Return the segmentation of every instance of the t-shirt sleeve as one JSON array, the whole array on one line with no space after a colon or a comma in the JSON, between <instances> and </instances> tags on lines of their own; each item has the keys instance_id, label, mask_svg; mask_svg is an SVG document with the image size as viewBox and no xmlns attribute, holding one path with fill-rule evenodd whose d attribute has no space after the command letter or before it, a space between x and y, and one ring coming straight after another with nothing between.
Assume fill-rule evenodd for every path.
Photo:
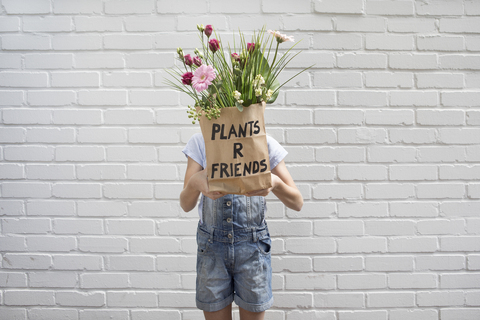
<instances>
[{"instance_id":1,"label":"t-shirt sleeve","mask_svg":"<svg viewBox=\"0 0 480 320\"><path fill-rule=\"evenodd\" d=\"M204 168L205 168L205 166L204 159L205 159L203 143L203 138L201 134L200 133L196 133L191 137L182 151L185 155L186 156L191 158L192 159Z\"/></svg>"},{"instance_id":2,"label":"t-shirt sleeve","mask_svg":"<svg viewBox=\"0 0 480 320\"><path fill-rule=\"evenodd\" d=\"M269 155L270 159L270 168L271 170L277 166L286 156L289 153L272 137L267 135L267 139Z\"/></svg>"}]
</instances>

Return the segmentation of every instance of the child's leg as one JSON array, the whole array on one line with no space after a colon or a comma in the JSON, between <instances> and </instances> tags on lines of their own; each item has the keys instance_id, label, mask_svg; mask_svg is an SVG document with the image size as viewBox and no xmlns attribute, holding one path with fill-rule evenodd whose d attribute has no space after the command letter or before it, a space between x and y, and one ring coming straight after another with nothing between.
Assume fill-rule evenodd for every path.
<instances>
[{"instance_id":1,"label":"child's leg","mask_svg":"<svg viewBox=\"0 0 480 320\"><path fill-rule=\"evenodd\" d=\"M231 320L232 318L232 304L228 305L230 306L225 307L225 308L215 312L208 312L204 311L204 315L206 320ZM258 319L262 319L264 318L260 318Z\"/></svg>"},{"instance_id":2,"label":"child's leg","mask_svg":"<svg viewBox=\"0 0 480 320\"><path fill-rule=\"evenodd\" d=\"M242 307L239 307L240 315L240 319L243 320L262 320L264 319L265 311L261 312L251 312L241 308Z\"/></svg>"}]
</instances>

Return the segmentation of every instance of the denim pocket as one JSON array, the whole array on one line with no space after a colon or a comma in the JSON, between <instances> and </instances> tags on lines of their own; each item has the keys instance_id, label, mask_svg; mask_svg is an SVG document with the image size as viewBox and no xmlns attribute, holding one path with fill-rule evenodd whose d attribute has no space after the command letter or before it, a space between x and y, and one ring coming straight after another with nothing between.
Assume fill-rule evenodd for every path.
<instances>
[{"instance_id":1,"label":"denim pocket","mask_svg":"<svg viewBox=\"0 0 480 320\"><path fill-rule=\"evenodd\" d=\"M209 239L209 235L206 234L200 230L198 230L197 235L197 252L199 255L203 255L208 253L209 249L210 242L208 241Z\"/></svg>"},{"instance_id":2,"label":"denim pocket","mask_svg":"<svg viewBox=\"0 0 480 320\"><path fill-rule=\"evenodd\" d=\"M269 255L271 251L271 241L270 237L266 236L259 239L258 238L257 245L258 247L260 252L265 255Z\"/></svg>"}]
</instances>

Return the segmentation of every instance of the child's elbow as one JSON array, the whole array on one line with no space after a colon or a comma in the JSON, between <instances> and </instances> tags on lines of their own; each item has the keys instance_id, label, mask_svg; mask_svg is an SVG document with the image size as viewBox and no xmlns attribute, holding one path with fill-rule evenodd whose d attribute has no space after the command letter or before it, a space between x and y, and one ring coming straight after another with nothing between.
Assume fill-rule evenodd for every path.
<instances>
[{"instance_id":1,"label":"child's elbow","mask_svg":"<svg viewBox=\"0 0 480 320\"><path fill-rule=\"evenodd\" d=\"M301 210L303 206L303 199L301 199L301 200L297 202L293 205L292 209L296 211L301 211Z\"/></svg>"}]
</instances>

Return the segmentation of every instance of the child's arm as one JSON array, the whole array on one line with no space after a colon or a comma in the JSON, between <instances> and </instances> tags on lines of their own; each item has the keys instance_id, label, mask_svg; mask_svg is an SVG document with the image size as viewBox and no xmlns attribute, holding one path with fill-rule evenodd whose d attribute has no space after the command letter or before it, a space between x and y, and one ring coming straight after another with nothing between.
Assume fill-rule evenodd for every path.
<instances>
[{"instance_id":1,"label":"child's arm","mask_svg":"<svg viewBox=\"0 0 480 320\"><path fill-rule=\"evenodd\" d=\"M222 196L222 194L218 192L208 192L207 176L207 172L199 164L189 157L188 158L187 168L186 170L183 189L180 195L180 204L182 208L185 212L189 212L196 206L200 193L202 193L209 198L216 199Z\"/></svg>"},{"instance_id":2,"label":"child's arm","mask_svg":"<svg viewBox=\"0 0 480 320\"><path fill-rule=\"evenodd\" d=\"M297 188L283 160L272 170L272 187L268 189L260 190L252 192L245 194L248 196L266 196L271 191L289 208L298 211L300 211L303 205L303 200L302 196L300 192Z\"/></svg>"}]
</instances>

